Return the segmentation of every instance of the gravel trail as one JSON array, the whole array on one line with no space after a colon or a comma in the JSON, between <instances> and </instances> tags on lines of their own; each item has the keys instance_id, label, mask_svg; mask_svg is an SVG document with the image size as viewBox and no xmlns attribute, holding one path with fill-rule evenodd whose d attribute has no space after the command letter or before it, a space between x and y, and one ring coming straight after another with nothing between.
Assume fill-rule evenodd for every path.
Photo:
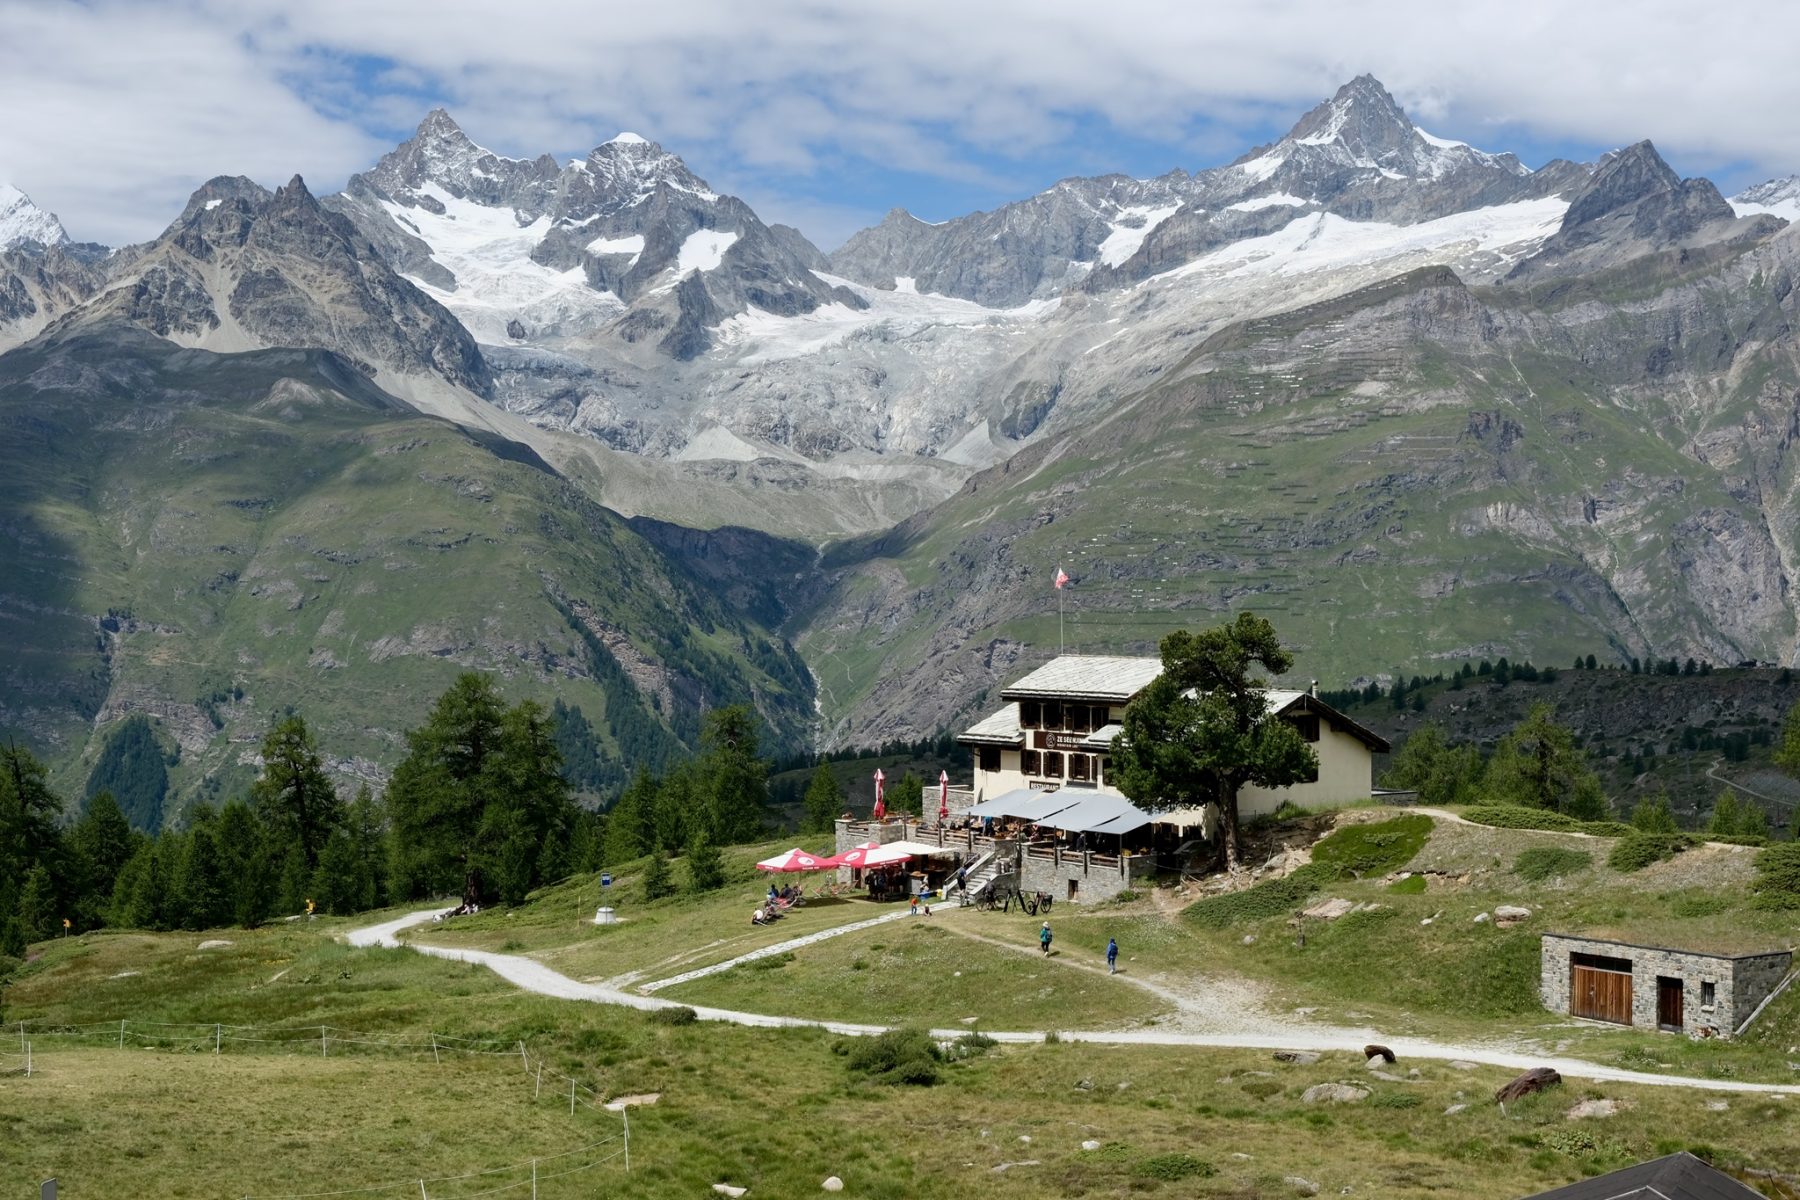
<instances>
[{"instance_id":1,"label":"gravel trail","mask_svg":"<svg viewBox=\"0 0 1800 1200\"><path fill-rule=\"evenodd\" d=\"M641 1010L691 1007L700 1019L762 1028L819 1028L845 1036L865 1036L883 1032L890 1027L798 1018L679 1004L653 996L630 993L604 983L586 983L571 979L532 959L517 955L399 942L396 936L400 930L430 922L441 910L424 910L346 934L351 946L405 946L432 957L484 965L525 991L565 999L610 1004ZM1576 1059L1538 1055L1490 1045L1449 1043L1401 1037L1375 1037L1402 1059L1459 1060L1517 1070L1547 1066L1570 1078L1724 1092L1800 1095L1800 1084L1767 1084L1655 1074L1613 1068ZM1358 1050L1371 1031L1294 1024L1288 1020L1259 1018L1257 1028L1232 1031L1192 1032L1160 1027L1111 1031L1057 1030L1060 1039L1098 1044L1331 1051ZM1043 1041L1043 1031L982 1031L999 1042L1026 1043ZM961 1036L966 1029L932 1030L932 1034L945 1040Z\"/></svg>"}]
</instances>

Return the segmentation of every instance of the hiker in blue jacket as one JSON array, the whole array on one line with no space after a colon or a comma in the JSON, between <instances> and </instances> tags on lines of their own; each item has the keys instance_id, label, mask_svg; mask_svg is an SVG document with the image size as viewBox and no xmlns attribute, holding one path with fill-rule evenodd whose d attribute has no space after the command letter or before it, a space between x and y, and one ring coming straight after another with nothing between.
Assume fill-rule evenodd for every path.
<instances>
[{"instance_id":1,"label":"hiker in blue jacket","mask_svg":"<svg viewBox=\"0 0 1800 1200\"><path fill-rule=\"evenodd\" d=\"M1116 962L1118 951L1116 940L1110 937L1106 951L1106 959L1110 974L1116 974Z\"/></svg>"},{"instance_id":2,"label":"hiker in blue jacket","mask_svg":"<svg viewBox=\"0 0 1800 1200\"><path fill-rule=\"evenodd\" d=\"M1039 935L1040 945L1043 952L1047 957L1051 950L1052 934L1049 923L1045 921L1042 926Z\"/></svg>"}]
</instances>

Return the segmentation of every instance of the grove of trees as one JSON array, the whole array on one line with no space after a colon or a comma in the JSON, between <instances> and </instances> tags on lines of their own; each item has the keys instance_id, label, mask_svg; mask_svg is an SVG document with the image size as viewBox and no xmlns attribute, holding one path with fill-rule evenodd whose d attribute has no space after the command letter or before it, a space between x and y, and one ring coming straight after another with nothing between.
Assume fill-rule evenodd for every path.
<instances>
[{"instance_id":1,"label":"grove of trees","mask_svg":"<svg viewBox=\"0 0 1800 1200\"><path fill-rule=\"evenodd\" d=\"M245 793L222 804L189 806L178 825L161 826L167 761L148 720L130 717L110 740L91 778L95 786L72 818L31 752L12 744L0 749L0 959L19 959L30 942L105 926L163 930L255 925L273 917L305 912L352 913L411 899L452 895L470 904L519 903L535 886L649 856L647 894L677 891L669 856L686 855L686 887L705 892L724 883L723 847L760 838L766 830L767 774L756 715L743 705L714 710L704 718L699 753L657 777L640 769L606 816L576 802L593 780L591 761L569 771L562 748L591 749L592 730L578 710L526 701L508 706L489 676L468 672L438 698L381 792L364 785L346 800L328 771L312 732L299 714L279 718L261 743L261 770ZM814 802L834 818L841 796ZM112 785L131 798L121 805Z\"/></svg>"}]
</instances>

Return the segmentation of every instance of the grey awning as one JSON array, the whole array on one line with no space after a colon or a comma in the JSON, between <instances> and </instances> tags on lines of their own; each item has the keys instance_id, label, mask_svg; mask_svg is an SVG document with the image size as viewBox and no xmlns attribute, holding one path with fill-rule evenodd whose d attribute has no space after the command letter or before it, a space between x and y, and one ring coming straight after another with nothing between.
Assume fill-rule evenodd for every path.
<instances>
[{"instance_id":1,"label":"grey awning","mask_svg":"<svg viewBox=\"0 0 1800 1200\"><path fill-rule=\"evenodd\" d=\"M1040 822L1068 832L1091 832L1117 835L1128 833L1152 822L1152 817L1123 797L1105 793L1085 795L1070 807L1056 813L1052 819Z\"/></svg>"},{"instance_id":2,"label":"grey awning","mask_svg":"<svg viewBox=\"0 0 1800 1200\"><path fill-rule=\"evenodd\" d=\"M1014 790L992 800L986 801L971 808L968 814L980 818L1011 818L1037 823L1045 823L1047 818L1074 805L1082 797L1062 791L1047 791L1027 788Z\"/></svg>"}]
</instances>

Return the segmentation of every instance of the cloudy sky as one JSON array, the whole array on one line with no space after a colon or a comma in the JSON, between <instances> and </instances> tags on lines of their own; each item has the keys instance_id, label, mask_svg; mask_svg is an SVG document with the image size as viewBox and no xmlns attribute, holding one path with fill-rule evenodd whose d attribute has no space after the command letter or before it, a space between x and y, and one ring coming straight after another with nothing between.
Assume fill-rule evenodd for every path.
<instances>
[{"instance_id":1,"label":"cloudy sky","mask_svg":"<svg viewBox=\"0 0 1800 1200\"><path fill-rule=\"evenodd\" d=\"M121 243L157 233L200 181L231 172L275 185L300 172L318 192L335 190L443 104L478 142L504 154L576 156L623 128L660 140L705 178L830 247L897 204L931 221L1016 199L1067 175L1119 171L1142 176L1219 164L1284 131L1297 116L1360 71L1376 73L1424 128L1539 163L1556 155L1583 158L1648 136L1684 174L1708 174L1730 190L1800 169L1799 4L1764 2L1698 7L1692 1L1282 0L668 0L623 4L610 0L0 0L0 178L27 191L81 239Z\"/></svg>"}]
</instances>

